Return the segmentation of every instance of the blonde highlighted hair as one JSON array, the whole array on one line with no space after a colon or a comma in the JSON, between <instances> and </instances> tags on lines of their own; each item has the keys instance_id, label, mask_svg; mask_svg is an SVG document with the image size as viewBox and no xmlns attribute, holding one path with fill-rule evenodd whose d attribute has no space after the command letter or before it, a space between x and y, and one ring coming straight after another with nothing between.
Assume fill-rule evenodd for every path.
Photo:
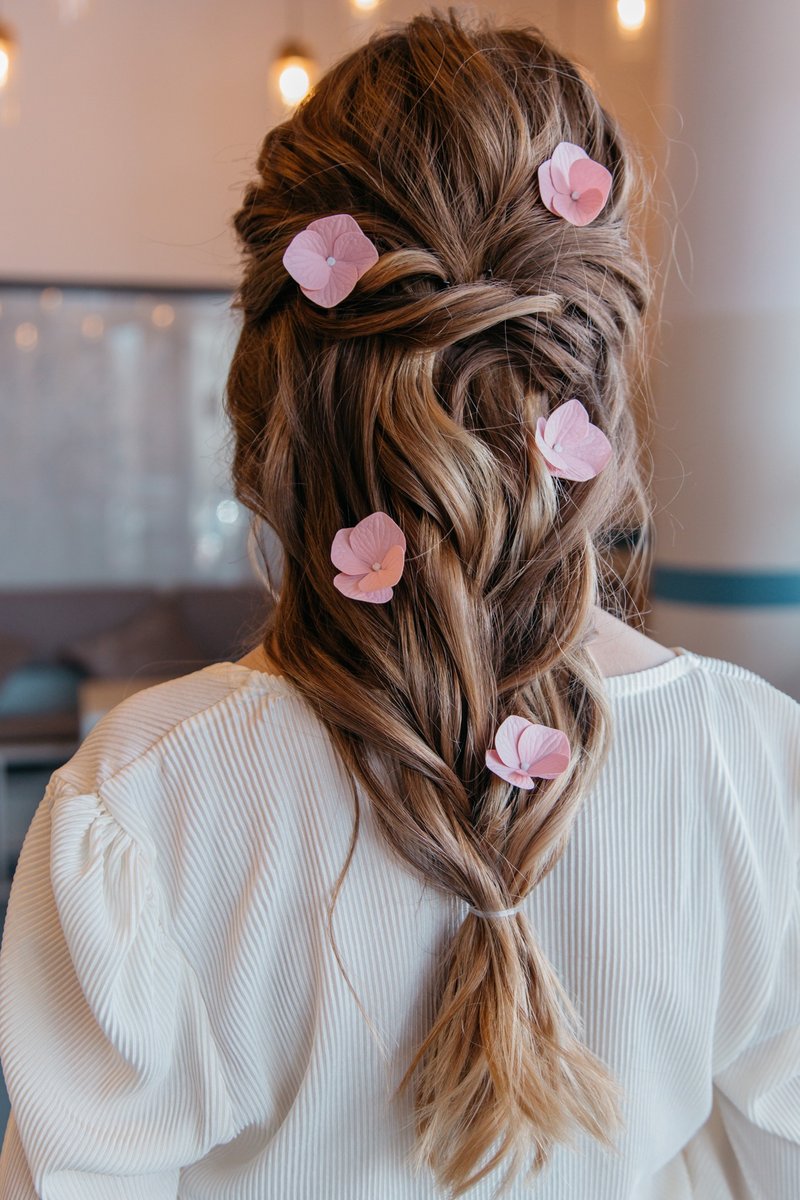
<instances>
[{"instance_id":1,"label":"blonde highlighted hair","mask_svg":"<svg viewBox=\"0 0 800 1200\"><path fill-rule=\"evenodd\" d=\"M233 475L237 498L276 532L284 552L282 589L262 633L266 651L326 725L345 764L368 798L388 848L432 886L484 911L513 906L539 883L561 857L580 807L605 758L611 731L601 678L586 647L595 602L635 618L647 570L649 521L630 383L648 291L645 270L628 233L632 164L618 129L578 70L535 29L466 23L451 9L385 28L333 66L290 117L268 133L234 224L245 255L237 302L244 321L227 382L226 405L235 436ZM501 1163L508 1166L506 1191L532 1151L528 1180L581 1129L610 1148L621 1122L619 1085L583 1041L578 1016L523 913L497 921L467 913L439 965L434 1020L397 1090L414 1087L417 1165L427 1163L440 1186L459 1197ZM304 297L281 263L290 239L316 217L350 213L378 248L380 258L336 308L322 309ZM381 509L402 526L409 547L403 577L388 604L355 603L334 589L330 549L334 533ZM573 750L569 771L527 793L487 771L484 756L501 721L512 712L565 731ZM575 395L615 448L612 462L591 481L570 484L551 477L533 442L536 419ZM577 143L614 176L610 200L592 224L578 229L544 209L537 187L537 168L561 140ZM621 572L616 542L631 530L639 534ZM334 904L358 836L358 792L350 853L334 893Z\"/></svg>"}]
</instances>

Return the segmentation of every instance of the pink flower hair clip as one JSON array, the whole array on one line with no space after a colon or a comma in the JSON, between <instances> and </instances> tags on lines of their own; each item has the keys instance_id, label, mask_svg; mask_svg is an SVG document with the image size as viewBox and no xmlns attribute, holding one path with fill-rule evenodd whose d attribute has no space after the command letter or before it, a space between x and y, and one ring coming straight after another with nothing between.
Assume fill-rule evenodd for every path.
<instances>
[{"instance_id":1,"label":"pink flower hair clip","mask_svg":"<svg viewBox=\"0 0 800 1200\"><path fill-rule=\"evenodd\" d=\"M568 739L562 731L532 722L520 716L513 715L506 718L496 731L494 748L486 750L486 766L493 772L513 785L530 791L536 786L533 777L551 779L562 773L568 768L570 759L570 747Z\"/></svg>"},{"instance_id":2,"label":"pink flower hair clip","mask_svg":"<svg viewBox=\"0 0 800 1200\"><path fill-rule=\"evenodd\" d=\"M406 542L402 529L386 513L378 511L364 518L354 527L340 529L334 537L331 548L331 560L340 572L333 578L333 584L342 594L351 598L373 603L384 603L392 598L394 585L400 580L403 571Z\"/></svg>"},{"instance_id":3,"label":"pink flower hair clip","mask_svg":"<svg viewBox=\"0 0 800 1200\"><path fill-rule=\"evenodd\" d=\"M289 274L298 283L303 294L318 305L328 308L335 306L351 292L358 280L379 258L375 245L367 238L354 218L347 214L341 213L314 220L291 240L283 256L283 264Z\"/></svg>"},{"instance_id":4,"label":"pink flower hair clip","mask_svg":"<svg viewBox=\"0 0 800 1200\"><path fill-rule=\"evenodd\" d=\"M551 475L573 481L585 481L594 477L604 468L612 454L612 447L604 433L590 421L586 409L578 399L573 398L558 407L547 418L539 417L535 432L535 441L547 465Z\"/></svg>"},{"instance_id":5,"label":"pink flower hair clip","mask_svg":"<svg viewBox=\"0 0 800 1200\"><path fill-rule=\"evenodd\" d=\"M611 173L601 164L590 158L582 148L569 142L560 142L551 158L542 163L538 169L538 179L541 196L546 208L576 226L586 226L597 217L608 199L612 182Z\"/></svg>"}]
</instances>

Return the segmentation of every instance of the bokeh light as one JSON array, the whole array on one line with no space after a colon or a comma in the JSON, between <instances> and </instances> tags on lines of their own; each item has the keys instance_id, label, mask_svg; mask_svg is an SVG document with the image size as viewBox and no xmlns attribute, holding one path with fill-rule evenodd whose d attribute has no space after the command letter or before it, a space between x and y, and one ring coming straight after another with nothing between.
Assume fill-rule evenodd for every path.
<instances>
[{"instance_id":1,"label":"bokeh light","mask_svg":"<svg viewBox=\"0 0 800 1200\"><path fill-rule=\"evenodd\" d=\"M635 32L641 29L646 19L646 0L617 0L617 15L620 26L626 31Z\"/></svg>"}]
</instances>

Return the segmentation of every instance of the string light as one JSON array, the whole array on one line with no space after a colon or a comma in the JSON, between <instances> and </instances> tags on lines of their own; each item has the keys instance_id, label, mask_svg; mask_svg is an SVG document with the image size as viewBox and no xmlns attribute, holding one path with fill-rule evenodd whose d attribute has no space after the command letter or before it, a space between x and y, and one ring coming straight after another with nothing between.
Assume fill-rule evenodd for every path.
<instances>
[{"instance_id":1,"label":"string light","mask_svg":"<svg viewBox=\"0 0 800 1200\"><path fill-rule=\"evenodd\" d=\"M647 15L646 0L617 0L617 16L619 24L624 31L632 33L638 32L644 24Z\"/></svg>"}]
</instances>

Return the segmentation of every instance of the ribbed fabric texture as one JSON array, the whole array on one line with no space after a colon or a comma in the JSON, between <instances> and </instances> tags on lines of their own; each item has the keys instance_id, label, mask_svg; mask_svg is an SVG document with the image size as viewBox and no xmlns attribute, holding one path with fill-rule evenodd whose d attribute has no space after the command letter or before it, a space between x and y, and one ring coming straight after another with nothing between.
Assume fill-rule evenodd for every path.
<instances>
[{"instance_id":1,"label":"ribbed fabric texture","mask_svg":"<svg viewBox=\"0 0 800 1200\"><path fill-rule=\"evenodd\" d=\"M0 1157L1 1200L429 1200L440 1195L429 1173L414 1174L407 1162L413 1141L412 1097L390 1098L433 1016L433 990L439 959L467 906L435 891L385 848L363 796L359 841L334 914L334 933L351 981L375 1029L371 1031L336 963L324 929L327 903L347 853L353 822L352 789L323 726L286 680L228 662L134 694L102 719L69 762L54 773L27 833L13 882L0 955L0 1058L13 1108ZM524 902L525 912L583 1018L586 1040L625 1088L625 1130L615 1156L583 1137L574 1149L561 1147L529 1191L520 1179L509 1200L799 1200L800 1188L800 705L739 666L685 652L658 667L606 681L615 719L614 743L600 780L586 800L563 858ZM499 1170L471 1191L471 1200L489 1200L504 1174Z\"/></svg>"}]
</instances>

